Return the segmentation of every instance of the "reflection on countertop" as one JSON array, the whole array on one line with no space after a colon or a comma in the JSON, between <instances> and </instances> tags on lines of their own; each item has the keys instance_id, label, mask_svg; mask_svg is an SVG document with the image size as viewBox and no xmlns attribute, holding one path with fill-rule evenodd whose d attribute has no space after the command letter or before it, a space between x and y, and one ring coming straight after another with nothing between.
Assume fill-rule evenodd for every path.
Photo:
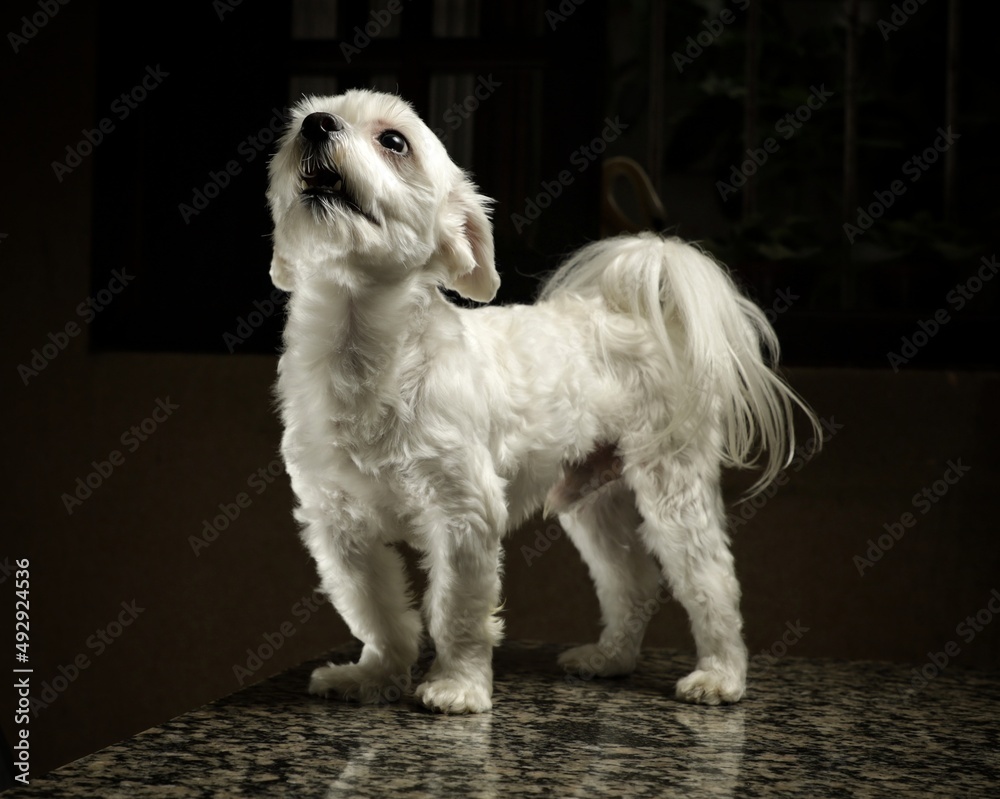
<instances>
[{"instance_id":1,"label":"reflection on countertop","mask_svg":"<svg viewBox=\"0 0 1000 799\"><path fill-rule=\"evenodd\" d=\"M496 652L494 711L479 716L442 716L423 711L411 701L388 706L361 706L309 696L304 690L313 664L307 663L59 769L4 796L101 797L436 797L594 797L953 796L1000 796L1000 672L967 671L952 666L921 686L910 666L793 658L752 665L747 699L733 707L688 706L673 699L673 683L693 667L692 656L665 650L646 651L635 674L625 679L585 681L566 677L556 664L557 646L507 643ZM343 662L357 653L348 647L332 657Z\"/></svg>"}]
</instances>

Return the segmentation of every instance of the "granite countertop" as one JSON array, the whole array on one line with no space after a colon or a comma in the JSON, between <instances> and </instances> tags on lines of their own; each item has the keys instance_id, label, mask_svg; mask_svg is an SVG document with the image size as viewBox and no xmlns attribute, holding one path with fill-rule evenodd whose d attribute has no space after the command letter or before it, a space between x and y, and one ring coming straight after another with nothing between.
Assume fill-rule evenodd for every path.
<instances>
[{"instance_id":1,"label":"granite countertop","mask_svg":"<svg viewBox=\"0 0 1000 799\"><path fill-rule=\"evenodd\" d=\"M646 651L635 674L622 680L569 680L556 664L557 646L507 643L496 652L494 711L479 716L442 716L423 711L411 701L389 706L363 706L309 696L305 691L309 672L321 661L310 662L81 759L3 797L97 797L113 799L140 797L588 797L767 797L793 795L814 797L905 796L994 797L1000 795L1000 672L977 672L951 667L916 690L911 666L786 658L773 663L752 663L747 699L733 707L688 706L673 699L673 683L693 666L692 656L663 650ZM333 657L341 661L355 653L346 648Z\"/></svg>"}]
</instances>

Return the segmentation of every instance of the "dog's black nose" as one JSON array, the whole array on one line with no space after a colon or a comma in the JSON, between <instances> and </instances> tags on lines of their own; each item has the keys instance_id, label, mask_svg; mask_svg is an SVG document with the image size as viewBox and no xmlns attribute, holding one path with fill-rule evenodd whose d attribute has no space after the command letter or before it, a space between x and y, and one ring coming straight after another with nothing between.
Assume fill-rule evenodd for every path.
<instances>
[{"instance_id":1,"label":"dog's black nose","mask_svg":"<svg viewBox=\"0 0 1000 799\"><path fill-rule=\"evenodd\" d=\"M309 141L318 143L327 141L330 134L343 130L343 123L339 118L331 114L323 112L315 112L305 117L301 127L301 134Z\"/></svg>"}]
</instances>

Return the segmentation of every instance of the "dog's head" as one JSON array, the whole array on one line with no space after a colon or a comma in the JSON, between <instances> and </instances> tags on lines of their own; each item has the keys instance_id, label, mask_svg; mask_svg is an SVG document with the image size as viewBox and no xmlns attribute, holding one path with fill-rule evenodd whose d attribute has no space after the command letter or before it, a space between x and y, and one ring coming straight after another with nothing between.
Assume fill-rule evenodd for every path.
<instances>
[{"instance_id":1,"label":"dog's head","mask_svg":"<svg viewBox=\"0 0 1000 799\"><path fill-rule=\"evenodd\" d=\"M277 287L293 291L303 280L341 270L347 279L398 280L417 271L473 300L486 302L494 298L500 282L494 264L492 229L488 214L489 202L449 157L442 143L403 100L393 95L354 90L338 96L305 98L293 109L290 124L269 167L270 182L268 197L275 228L271 278Z\"/></svg>"}]
</instances>

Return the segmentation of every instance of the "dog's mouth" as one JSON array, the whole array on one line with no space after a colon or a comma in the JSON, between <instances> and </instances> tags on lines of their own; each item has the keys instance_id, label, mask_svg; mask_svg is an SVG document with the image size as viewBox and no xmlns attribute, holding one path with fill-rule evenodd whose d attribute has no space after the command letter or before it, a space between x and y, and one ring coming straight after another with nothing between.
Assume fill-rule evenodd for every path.
<instances>
[{"instance_id":1,"label":"dog's mouth","mask_svg":"<svg viewBox=\"0 0 1000 799\"><path fill-rule=\"evenodd\" d=\"M300 190L302 195L310 204L322 206L337 204L363 217L373 224L378 225L377 221L372 215L365 211L350 192L347 183L342 174L326 167L319 166L314 168L304 169L300 175Z\"/></svg>"}]
</instances>

